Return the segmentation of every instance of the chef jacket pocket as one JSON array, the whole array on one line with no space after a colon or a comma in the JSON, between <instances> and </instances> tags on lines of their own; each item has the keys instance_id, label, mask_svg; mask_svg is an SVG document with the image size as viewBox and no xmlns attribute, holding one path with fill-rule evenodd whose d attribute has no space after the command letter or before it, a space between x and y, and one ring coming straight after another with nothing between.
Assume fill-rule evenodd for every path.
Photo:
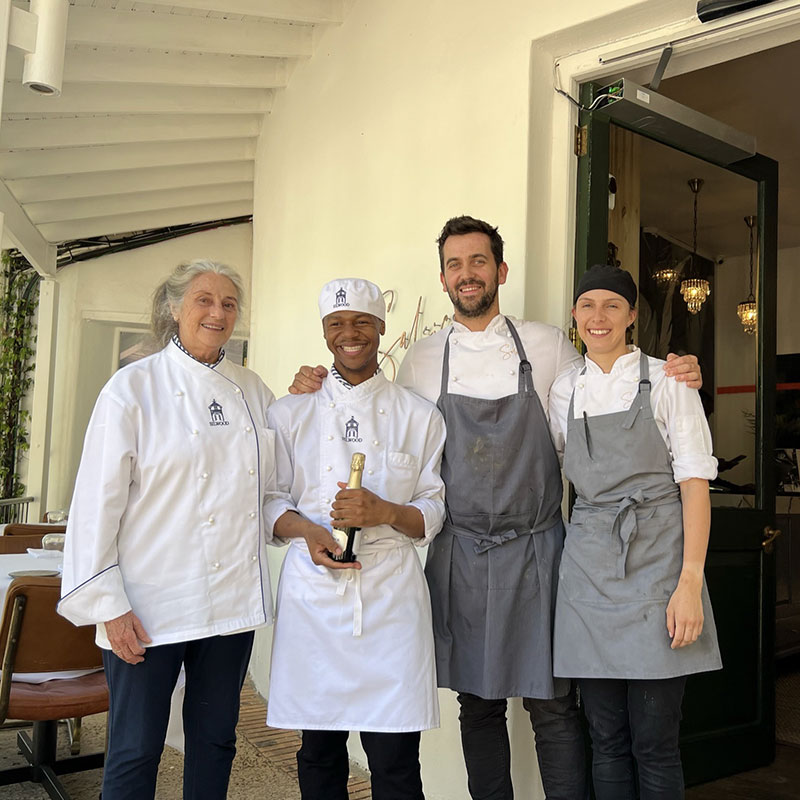
<instances>
[{"instance_id":1,"label":"chef jacket pocket","mask_svg":"<svg viewBox=\"0 0 800 800\"><path fill-rule=\"evenodd\" d=\"M412 454L408 454L397 451L389 451L387 455L387 461L390 466L401 468L416 468L418 464L418 458Z\"/></svg>"},{"instance_id":2,"label":"chef jacket pocket","mask_svg":"<svg viewBox=\"0 0 800 800\"><path fill-rule=\"evenodd\" d=\"M386 456L387 464L386 474L383 478L383 490L380 494L383 498L392 502L406 504L413 498L419 474L419 461L416 456L398 451L389 451Z\"/></svg>"}]
</instances>

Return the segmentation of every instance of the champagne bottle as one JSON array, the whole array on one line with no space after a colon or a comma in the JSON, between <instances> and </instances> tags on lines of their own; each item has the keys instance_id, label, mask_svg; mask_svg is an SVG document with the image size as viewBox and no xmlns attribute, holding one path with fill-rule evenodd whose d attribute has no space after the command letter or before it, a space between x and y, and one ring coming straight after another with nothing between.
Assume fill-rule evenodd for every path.
<instances>
[{"instance_id":1,"label":"champagne bottle","mask_svg":"<svg viewBox=\"0 0 800 800\"><path fill-rule=\"evenodd\" d=\"M343 551L341 555L332 554L332 560L348 563L355 561L356 557L355 551L357 534L361 529L357 527L348 527L341 530L334 529L330 532ZM365 455L361 453L353 453L351 461L350 474L347 486L348 490L361 488L361 484L365 461Z\"/></svg>"}]
</instances>

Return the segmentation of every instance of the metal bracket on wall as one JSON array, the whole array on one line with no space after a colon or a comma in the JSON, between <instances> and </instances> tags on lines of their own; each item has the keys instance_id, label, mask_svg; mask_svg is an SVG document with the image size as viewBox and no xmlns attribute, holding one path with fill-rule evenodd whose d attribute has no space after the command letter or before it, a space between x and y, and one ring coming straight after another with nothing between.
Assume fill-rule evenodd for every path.
<instances>
[{"instance_id":1,"label":"metal bracket on wall","mask_svg":"<svg viewBox=\"0 0 800 800\"><path fill-rule=\"evenodd\" d=\"M663 50L658 63L655 69L654 74L649 86L652 90L657 91L672 54L673 50L672 45L668 44Z\"/></svg>"}]
</instances>

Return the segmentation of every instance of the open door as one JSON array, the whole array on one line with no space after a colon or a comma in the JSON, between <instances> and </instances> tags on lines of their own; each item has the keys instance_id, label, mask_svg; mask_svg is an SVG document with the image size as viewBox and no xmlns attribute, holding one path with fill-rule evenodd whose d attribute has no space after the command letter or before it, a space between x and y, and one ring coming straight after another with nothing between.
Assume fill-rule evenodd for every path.
<instances>
[{"instance_id":1,"label":"open door","mask_svg":"<svg viewBox=\"0 0 800 800\"><path fill-rule=\"evenodd\" d=\"M621 258L622 266L633 273L643 297L649 291L647 320L637 333L660 347L697 353L704 373L704 403L715 438L715 452L729 469L712 488L712 529L706 572L724 664L724 670L690 677L683 708L682 751L687 785L703 782L771 763L775 755L774 672L775 571L771 543L775 518L774 419L776 328L777 214L778 163L747 149L746 136L739 140L720 124L720 147L716 147L714 121L703 118L702 132L692 129L696 111L670 108L665 116L679 116L676 125L658 114L659 95L641 87L625 87L634 97L627 109L613 108L615 95L623 92L622 81L615 88L584 84L581 94L581 113L578 141L579 172L575 280L591 265L621 256L615 237L625 238L629 245ZM754 336L715 335L714 314L736 313L736 299L725 298L726 265L705 259L712 294L696 315L688 314L679 291L686 251L695 243L668 235L677 216L691 219L693 201L686 182L708 169L706 192L739 181L729 193L753 199L748 213L757 218L754 252L758 324ZM627 219L628 233L621 232L609 195L610 177L634 151L633 160L648 165L677 159L670 173L686 192L686 205L673 207L655 229L642 230L637 219ZM678 270L671 286L654 288L655 267ZM645 112L636 113L636 89L644 96ZM663 187L641 185L641 193L663 191ZM653 355L665 357L642 340L641 347ZM635 166L627 183L636 184ZM653 262L646 270L648 252Z\"/></svg>"}]
</instances>

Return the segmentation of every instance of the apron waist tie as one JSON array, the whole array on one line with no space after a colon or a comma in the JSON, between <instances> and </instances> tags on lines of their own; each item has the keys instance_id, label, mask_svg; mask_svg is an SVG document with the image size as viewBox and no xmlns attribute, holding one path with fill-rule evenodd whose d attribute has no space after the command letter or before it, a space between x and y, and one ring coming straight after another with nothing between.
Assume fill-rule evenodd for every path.
<instances>
[{"instance_id":1,"label":"apron waist tie","mask_svg":"<svg viewBox=\"0 0 800 800\"><path fill-rule=\"evenodd\" d=\"M522 536L540 533L553 527L561 517L560 508L557 513L551 518L535 525L531 528L511 529L495 534L480 533L446 522L444 526L455 535L464 538L474 540L473 548L475 553L479 555L499 546Z\"/></svg>"},{"instance_id":2,"label":"apron waist tie","mask_svg":"<svg viewBox=\"0 0 800 800\"><path fill-rule=\"evenodd\" d=\"M637 509L663 505L678 501L678 496L673 491L664 496L645 500L642 490L638 489L631 494L625 497L616 505L588 504L579 506L581 511L600 508L610 509L616 509L611 532L617 554L616 565L616 577L623 580L626 576L626 564L630 545L638 533Z\"/></svg>"},{"instance_id":3,"label":"apron waist tie","mask_svg":"<svg viewBox=\"0 0 800 800\"><path fill-rule=\"evenodd\" d=\"M363 602L361 590L361 570L351 568L337 571L336 596L344 597L348 585L352 584L353 592L353 637L360 637L362 633L363 609ZM395 541L389 543L386 539L382 545L380 540L367 544L362 541L357 558L363 555L368 555L387 550L394 550L398 552L405 546L412 547L410 540L406 546ZM402 567L399 563L396 571L401 571Z\"/></svg>"},{"instance_id":4,"label":"apron waist tie","mask_svg":"<svg viewBox=\"0 0 800 800\"><path fill-rule=\"evenodd\" d=\"M349 583L353 583L353 637L360 637L362 633L363 605L361 590L361 570L353 569L341 570L337 582L336 595L343 597Z\"/></svg>"},{"instance_id":5,"label":"apron waist tie","mask_svg":"<svg viewBox=\"0 0 800 800\"><path fill-rule=\"evenodd\" d=\"M618 505L612 528L612 537L617 543L617 550L618 554L616 564L617 578L625 578L626 572L626 563L630 545L638 533L638 525L636 515L636 509L644 499L641 491L637 490L634 494L623 499Z\"/></svg>"}]
</instances>

